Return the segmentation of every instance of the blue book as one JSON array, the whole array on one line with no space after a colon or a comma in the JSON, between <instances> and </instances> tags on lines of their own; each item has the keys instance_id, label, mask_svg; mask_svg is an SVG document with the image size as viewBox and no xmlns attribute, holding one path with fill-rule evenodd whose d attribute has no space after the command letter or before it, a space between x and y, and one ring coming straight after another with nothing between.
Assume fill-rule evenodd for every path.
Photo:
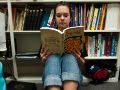
<instances>
[{"instance_id":1,"label":"blue book","mask_svg":"<svg viewBox=\"0 0 120 90\"><path fill-rule=\"evenodd\" d=\"M52 10L47 11L49 10L45 10L44 12L43 10L42 19L40 24L40 28L43 27L49 27L47 25L50 14L50 11Z\"/></svg>"},{"instance_id":2,"label":"blue book","mask_svg":"<svg viewBox=\"0 0 120 90\"><path fill-rule=\"evenodd\" d=\"M101 6L98 11L98 15L97 20L95 26L96 26L96 30L98 30L98 27L100 20L102 8Z\"/></svg>"},{"instance_id":3,"label":"blue book","mask_svg":"<svg viewBox=\"0 0 120 90\"><path fill-rule=\"evenodd\" d=\"M110 56L115 56L115 36L112 36L111 45L110 52Z\"/></svg>"},{"instance_id":4,"label":"blue book","mask_svg":"<svg viewBox=\"0 0 120 90\"><path fill-rule=\"evenodd\" d=\"M81 4L79 4L78 7L78 26L80 26L81 22Z\"/></svg>"},{"instance_id":5,"label":"blue book","mask_svg":"<svg viewBox=\"0 0 120 90\"><path fill-rule=\"evenodd\" d=\"M73 3L71 3L71 17L72 15L70 25L71 27L76 26L75 23L75 4Z\"/></svg>"}]
</instances>

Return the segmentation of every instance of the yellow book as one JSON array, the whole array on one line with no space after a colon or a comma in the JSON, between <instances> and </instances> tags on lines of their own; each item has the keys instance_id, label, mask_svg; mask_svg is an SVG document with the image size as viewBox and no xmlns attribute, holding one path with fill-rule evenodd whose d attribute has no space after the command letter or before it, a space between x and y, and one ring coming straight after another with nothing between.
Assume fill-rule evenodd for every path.
<instances>
[{"instance_id":1,"label":"yellow book","mask_svg":"<svg viewBox=\"0 0 120 90\"><path fill-rule=\"evenodd\" d=\"M91 30L95 30L96 24L98 13L98 8L95 8L93 18L91 28Z\"/></svg>"}]
</instances>

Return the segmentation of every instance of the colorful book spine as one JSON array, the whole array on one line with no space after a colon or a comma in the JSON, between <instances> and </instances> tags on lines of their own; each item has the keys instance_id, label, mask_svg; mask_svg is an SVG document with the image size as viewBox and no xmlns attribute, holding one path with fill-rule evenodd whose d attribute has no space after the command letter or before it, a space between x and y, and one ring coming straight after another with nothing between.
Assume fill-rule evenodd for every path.
<instances>
[{"instance_id":1,"label":"colorful book spine","mask_svg":"<svg viewBox=\"0 0 120 90\"><path fill-rule=\"evenodd\" d=\"M42 15L42 19L40 24L40 28L43 27L49 27L47 25L49 17L51 12L48 10L44 10Z\"/></svg>"},{"instance_id":2,"label":"colorful book spine","mask_svg":"<svg viewBox=\"0 0 120 90\"><path fill-rule=\"evenodd\" d=\"M87 7L85 2L84 5L84 16L83 14L84 18L83 22L84 24L84 29L86 29L86 19Z\"/></svg>"},{"instance_id":3,"label":"colorful book spine","mask_svg":"<svg viewBox=\"0 0 120 90\"><path fill-rule=\"evenodd\" d=\"M97 55L98 51L97 53L98 47L98 37L99 36L95 35L95 49L94 56L97 57Z\"/></svg>"},{"instance_id":4,"label":"colorful book spine","mask_svg":"<svg viewBox=\"0 0 120 90\"><path fill-rule=\"evenodd\" d=\"M95 27L96 23L98 14L98 8L95 8L93 18L91 28L91 30L95 30L95 29L96 25Z\"/></svg>"},{"instance_id":5,"label":"colorful book spine","mask_svg":"<svg viewBox=\"0 0 120 90\"><path fill-rule=\"evenodd\" d=\"M114 55L116 56L118 48L118 37L116 35L115 40L114 49L115 47L114 52L115 54Z\"/></svg>"},{"instance_id":6,"label":"colorful book spine","mask_svg":"<svg viewBox=\"0 0 120 90\"><path fill-rule=\"evenodd\" d=\"M103 4L102 12L101 13L101 17L99 25L99 30L103 30L104 28L104 26L105 22L104 24L106 14L107 8L107 4Z\"/></svg>"},{"instance_id":7,"label":"colorful book spine","mask_svg":"<svg viewBox=\"0 0 120 90\"><path fill-rule=\"evenodd\" d=\"M100 21L101 12L102 8L101 6L98 11L98 15L96 23L95 27L96 25L96 30L98 30L98 26Z\"/></svg>"},{"instance_id":8,"label":"colorful book spine","mask_svg":"<svg viewBox=\"0 0 120 90\"><path fill-rule=\"evenodd\" d=\"M49 17L47 25L48 27L52 27L51 26L53 19L54 13L54 9L51 9L50 17Z\"/></svg>"},{"instance_id":9,"label":"colorful book spine","mask_svg":"<svg viewBox=\"0 0 120 90\"><path fill-rule=\"evenodd\" d=\"M102 35L100 34L98 34L98 39L97 52L97 57L100 57L100 52L101 40Z\"/></svg>"},{"instance_id":10,"label":"colorful book spine","mask_svg":"<svg viewBox=\"0 0 120 90\"><path fill-rule=\"evenodd\" d=\"M88 20L87 30L90 30L91 29L91 25L93 16L94 6L94 4L92 4L90 8L90 12Z\"/></svg>"},{"instance_id":11,"label":"colorful book spine","mask_svg":"<svg viewBox=\"0 0 120 90\"><path fill-rule=\"evenodd\" d=\"M95 36L92 36L92 56L95 56Z\"/></svg>"},{"instance_id":12,"label":"colorful book spine","mask_svg":"<svg viewBox=\"0 0 120 90\"><path fill-rule=\"evenodd\" d=\"M79 4L78 7L78 26L82 25L81 24L81 4Z\"/></svg>"},{"instance_id":13,"label":"colorful book spine","mask_svg":"<svg viewBox=\"0 0 120 90\"><path fill-rule=\"evenodd\" d=\"M71 3L71 19L70 26L75 26L75 4L73 3Z\"/></svg>"},{"instance_id":14,"label":"colorful book spine","mask_svg":"<svg viewBox=\"0 0 120 90\"><path fill-rule=\"evenodd\" d=\"M103 56L104 46L104 38L102 34L101 38L100 49L100 57Z\"/></svg>"},{"instance_id":15,"label":"colorful book spine","mask_svg":"<svg viewBox=\"0 0 120 90\"><path fill-rule=\"evenodd\" d=\"M88 36L88 56L91 57L92 57L92 36Z\"/></svg>"},{"instance_id":16,"label":"colorful book spine","mask_svg":"<svg viewBox=\"0 0 120 90\"><path fill-rule=\"evenodd\" d=\"M111 44L110 55L111 56L115 56L115 36L112 36Z\"/></svg>"}]
</instances>

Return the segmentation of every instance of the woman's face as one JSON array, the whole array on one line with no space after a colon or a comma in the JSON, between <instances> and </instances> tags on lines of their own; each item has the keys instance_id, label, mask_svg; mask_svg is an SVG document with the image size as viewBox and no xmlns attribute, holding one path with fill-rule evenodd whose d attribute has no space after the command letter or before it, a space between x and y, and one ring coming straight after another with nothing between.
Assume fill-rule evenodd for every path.
<instances>
[{"instance_id":1,"label":"woman's face","mask_svg":"<svg viewBox=\"0 0 120 90\"><path fill-rule=\"evenodd\" d=\"M56 14L55 15L57 26L58 24L58 29L62 30L68 27L69 27L70 19L70 12L68 7L66 6L60 5L62 6L58 6L56 9Z\"/></svg>"}]
</instances>

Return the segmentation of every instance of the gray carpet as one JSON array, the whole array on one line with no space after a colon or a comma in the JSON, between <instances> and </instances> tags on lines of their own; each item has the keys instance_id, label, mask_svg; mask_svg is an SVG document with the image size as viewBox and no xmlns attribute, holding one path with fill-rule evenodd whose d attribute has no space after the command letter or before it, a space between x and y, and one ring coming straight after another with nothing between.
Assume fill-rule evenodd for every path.
<instances>
[{"instance_id":1,"label":"gray carpet","mask_svg":"<svg viewBox=\"0 0 120 90\"><path fill-rule=\"evenodd\" d=\"M78 89L81 90L120 90L120 81L117 83L110 83L110 82L97 85L89 84L88 83L81 85L82 86ZM43 86L40 84L37 85L37 90L44 90Z\"/></svg>"},{"instance_id":2,"label":"gray carpet","mask_svg":"<svg viewBox=\"0 0 120 90\"><path fill-rule=\"evenodd\" d=\"M116 83L112 83L108 82L110 83L105 83L96 85L90 84L82 85L79 90L120 90L120 82Z\"/></svg>"}]
</instances>

